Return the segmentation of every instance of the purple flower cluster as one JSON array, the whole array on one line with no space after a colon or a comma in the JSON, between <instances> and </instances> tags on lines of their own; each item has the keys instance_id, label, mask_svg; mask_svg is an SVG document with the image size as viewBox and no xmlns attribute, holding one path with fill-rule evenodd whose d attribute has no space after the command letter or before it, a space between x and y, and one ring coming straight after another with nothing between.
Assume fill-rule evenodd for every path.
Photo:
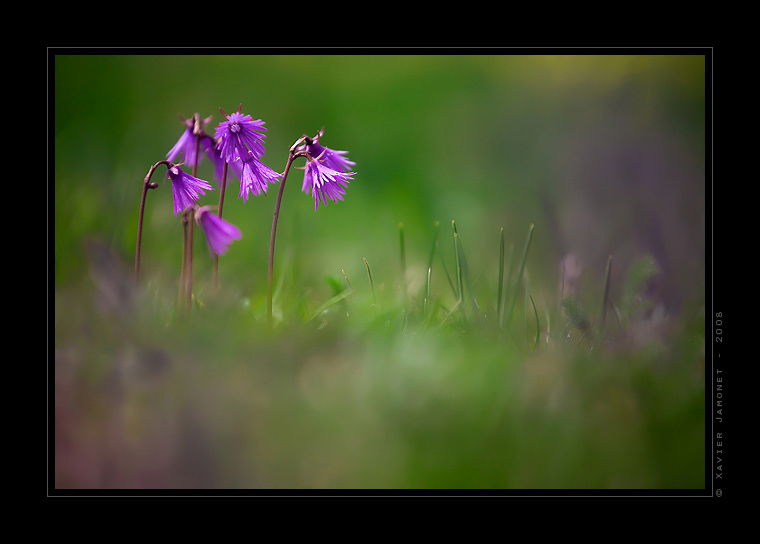
<instances>
[{"instance_id":1,"label":"purple flower cluster","mask_svg":"<svg viewBox=\"0 0 760 544\"><path fill-rule=\"evenodd\" d=\"M191 212L196 222L205 234L211 256L224 255L232 241L242 239L241 230L221 218L227 173L232 174L240 180L239 198L246 202L250 194L257 196L267 192L269 184L282 180L275 207L269 255L267 316L270 323L272 319L272 281L275 233L281 200L286 178L294 159L301 157L306 158L302 190L313 197L317 211L320 200L326 206L327 200L342 201L347 186L356 173L350 170L356 164L346 157L347 153L322 146L319 141L323 134L323 129L313 139L303 135L291 148L284 174L278 173L260 161L264 154L265 123L240 112L242 105L231 116L223 112L225 119L216 127L213 138L202 128L210 122L211 117L201 120L197 113L190 119L183 119L184 130L175 144L166 155L167 159L155 163L145 177L138 221L137 244L135 260L135 280L139 278L141 243L145 201L148 190L157 188L158 184L149 180L159 165L167 165L167 178L171 180L175 216L182 213L185 220ZM213 175L220 183L219 214L212 213L209 206L198 206L198 199L214 188L209 183L195 176L204 154L213 165ZM192 257L186 258L185 251L192 250L188 229L184 229L185 245L183 250L182 277L187 273L187 280L181 280L181 289L185 289L188 305L192 291ZM180 168L184 163L192 166L193 175L188 174ZM218 262L215 258L215 283Z\"/></svg>"},{"instance_id":2,"label":"purple flower cluster","mask_svg":"<svg viewBox=\"0 0 760 544\"><path fill-rule=\"evenodd\" d=\"M215 137L219 143L218 148L222 159L227 163L240 181L240 189L239 196L246 203L249 192L256 196L267 192L268 183L274 183L282 176L258 160L264 155L265 122L258 120L253 120L250 115L242 115L239 111L226 116L226 121L221 122L216 129Z\"/></svg>"},{"instance_id":3,"label":"purple flower cluster","mask_svg":"<svg viewBox=\"0 0 760 544\"><path fill-rule=\"evenodd\" d=\"M224 177L224 166L240 180L239 198L246 202L250 194L257 196L267 192L268 184L277 182L283 175L267 167L260 159L264 156L265 123L240 112L240 106L237 111L229 115L223 112L226 119L218 124L213 138L202 129L211 119L200 120L196 113L191 119L183 119L185 130L167 155L169 167L167 173L172 183L175 216L189 209L194 209L196 222L205 232L211 254L221 255L225 253L230 243L241 238L240 229L209 212L209 206L198 207L197 202L206 190L214 190L208 182L186 173L179 167L183 164L199 165L205 153L213 165L214 177L221 182ZM291 149L291 159L301 155L306 158L302 190L314 198L316 211L320 201L326 206L328 200L335 202L342 201L347 186L355 174L351 169L356 163L347 158L347 152L330 149L320 144L323 129L314 138L304 137L297 142L301 147Z\"/></svg>"}]
</instances>

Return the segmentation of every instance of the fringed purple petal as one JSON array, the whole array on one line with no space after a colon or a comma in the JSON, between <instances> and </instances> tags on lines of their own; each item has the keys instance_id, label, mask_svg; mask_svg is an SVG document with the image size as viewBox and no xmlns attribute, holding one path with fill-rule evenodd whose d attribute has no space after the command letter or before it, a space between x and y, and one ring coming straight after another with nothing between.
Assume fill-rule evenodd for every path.
<instances>
[{"instance_id":1,"label":"fringed purple petal","mask_svg":"<svg viewBox=\"0 0 760 544\"><path fill-rule=\"evenodd\" d=\"M228 116L226 121L221 122L216 129L215 138L221 141L219 148L221 155L226 162L230 163L246 156L248 152L252 152L255 158L259 158L264 155L265 150L263 144L265 136L258 131L266 131L263 121L259 120L254 121L250 115L243 115L237 112Z\"/></svg>"},{"instance_id":2,"label":"fringed purple petal","mask_svg":"<svg viewBox=\"0 0 760 544\"><path fill-rule=\"evenodd\" d=\"M307 163L304 179L303 191L308 194L309 188L315 200L315 212L321 198L323 205L327 206L327 199L337 203L338 199L342 201L345 193L345 189L355 172L340 172L321 164L316 159Z\"/></svg>"},{"instance_id":3,"label":"fringed purple petal","mask_svg":"<svg viewBox=\"0 0 760 544\"><path fill-rule=\"evenodd\" d=\"M244 204L247 200L249 191L256 196L266 192L268 187L268 183L274 183L281 175L256 159L249 152L249 157L242 166L240 190L239 197L243 198Z\"/></svg>"},{"instance_id":4,"label":"fringed purple petal","mask_svg":"<svg viewBox=\"0 0 760 544\"><path fill-rule=\"evenodd\" d=\"M168 169L168 175L171 180L174 199L174 213L177 215L194 204L198 199L200 195L205 195L204 189L209 190L213 190L213 188L208 182L185 173L178 166L174 166Z\"/></svg>"},{"instance_id":5,"label":"fringed purple petal","mask_svg":"<svg viewBox=\"0 0 760 544\"><path fill-rule=\"evenodd\" d=\"M242 234L238 228L209 211L209 207L206 206L199 209L196 214L196 220L203 230L206 236L209 248L210 255L223 255L227 250L232 241L242 239Z\"/></svg>"},{"instance_id":6,"label":"fringed purple petal","mask_svg":"<svg viewBox=\"0 0 760 544\"><path fill-rule=\"evenodd\" d=\"M341 171L349 171L356 163L343 156L347 154L347 151L336 151L318 144L316 140L313 143L306 146L307 151L311 156L319 161L326 166L334 170Z\"/></svg>"}]
</instances>

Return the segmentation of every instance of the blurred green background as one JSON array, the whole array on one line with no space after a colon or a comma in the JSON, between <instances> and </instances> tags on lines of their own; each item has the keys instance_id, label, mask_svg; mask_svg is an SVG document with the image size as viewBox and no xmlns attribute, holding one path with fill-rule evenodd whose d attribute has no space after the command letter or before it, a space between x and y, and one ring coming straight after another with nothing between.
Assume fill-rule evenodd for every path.
<instances>
[{"instance_id":1,"label":"blurred green background","mask_svg":"<svg viewBox=\"0 0 760 544\"><path fill-rule=\"evenodd\" d=\"M390 292L399 284L398 223L404 224L410 291L421 289L435 221L440 221L441 252L450 252L450 222L456 220L471 271L492 289L495 283L500 228L509 244L521 249L529 224L536 225L527 267L531 285L544 305L555 305L561 260L572 254L583 270L578 290L592 298L603 280L607 258L613 254L612 290L619 297L629 264L651 254L660 270L654 295L668 315L697 322L705 299L705 214L706 76L704 55L471 55L263 54L235 55L89 54L53 55L54 173L53 190L56 380L56 485L63 487L700 487L704 485L702 440L703 406L697 347L657 348L655 358L690 362L671 371L694 387L677 400L668 381L644 387L650 375L605 373L599 399L609 396L615 407L598 416L618 429L615 413L644 432L673 440L672 451L630 436L649 460L600 447L571 428L597 420L572 419L569 428L548 416L544 435L513 413L512 435L496 432L507 422L478 410L453 412L454 428L466 434L488 419L492 426L476 450L496 452L511 443L509 461L527 470L506 470L504 455L430 454L447 449L446 428L424 425L447 404L435 393L428 404L412 392L414 381L443 372L465 389L457 394L498 399L505 395L492 385L494 376L523 372L492 362L500 347L463 348L449 338L409 350L404 337L363 336L363 331L308 331L296 339L266 335L260 317L264 304L268 245L277 186L243 204L233 183L225 202L225 217L244 233L220 261L221 284L235 304L250 305L255 316L249 323L226 314L213 325L172 329L156 318L103 318L97 297L118 274L131 279L142 181L151 165L164 158L183 131L179 116L213 116L208 133L242 102L242 112L267 123L265 164L282 172L289 148L298 137L325 129L323 145L348 152L357 172L343 202L314 210L313 200L301 192L302 172L291 170L278 223L276 274L284 273L314 308L334 294L327 278L347 276L357 290L367 293L366 257L376 281ZM142 276L160 301L175 299L183 236L168 183L148 194L142 248ZM113 375L119 364L168 368L171 378L138 393ZM200 298L209 289L211 263L201 238L196 240L195 286ZM457 376L472 358L489 362L468 387ZM536 453L516 438L524 433L550 455L540 469L530 464ZM531 371L559 377L570 371L550 356ZM260 415L255 432L235 434L250 409ZM570 404L585 413L568 383L588 383L574 374L557 395L574 397ZM147 454L151 431L165 438L159 455ZM515 403L531 412L533 390L521 390ZM598 471L586 480L577 471L593 458ZM278 389L293 411L310 413L304 422L275 399ZM559 456L554 440L566 440L571 456ZM681 447L695 456L693 463L677 464ZM246 353L258 353L255 365L239 368ZM434 353L457 361L436 369ZM395 373L378 361L413 365ZM208 160L200 164L199 177L211 179ZM126 440L133 446L116 453L112 443ZM313 453L314 467L298 455L305 449ZM554 389L539 375L527 381ZM394 394L374 398L373 386ZM217 204L216 190L200 203ZM661 393L669 401L642 402ZM657 413L675 413L674 419L658 420ZM139 432L124 422L131 412ZM377 442L388 448L375 460Z\"/></svg>"}]
</instances>

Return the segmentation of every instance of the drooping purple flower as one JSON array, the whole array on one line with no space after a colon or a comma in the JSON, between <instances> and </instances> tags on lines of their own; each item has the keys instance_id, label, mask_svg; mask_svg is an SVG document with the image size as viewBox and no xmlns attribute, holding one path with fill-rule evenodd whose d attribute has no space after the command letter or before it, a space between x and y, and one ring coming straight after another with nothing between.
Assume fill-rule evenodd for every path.
<instances>
[{"instance_id":1,"label":"drooping purple flower","mask_svg":"<svg viewBox=\"0 0 760 544\"><path fill-rule=\"evenodd\" d=\"M268 183L274 183L281 175L253 157L253 154L249 153L246 160L239 160L229 164L235 174L240 180L240 190L239 197L243 198L244 204L247 200L249 191L256 196L267 192Z\"/></svg>"},{"instance_id":2,"label":"drooping purple flower","mask_svg":"<svg viewBox=\"0 0 760 544\"><path fill-rule=\"evenodd\" d=\"M245 158L249 152L253 153L254 158L260 158L265 152L263 144L265 136L261 131L266 131L263 120L252 120L251 115L243 115L239 111L226 116L226 121L221 122L216 129L215 138L220 141L219 147L222 157L227 163L231 163L241 158Z\"/></svg>"},{"instance_id":3,"label":"drooping purple flower","mask_svg":"<svg viewBox=\"0 0 760 544\"><path fill-rule=\"evenodd\" d=\"M315 138L307 140L307 143L304 147L311 157L321 157L321 162L326 166L334 170L348 172L356 163L343 156L349 152L345 151L338 151L322 146L318 141L323 134L325 129L321 129Z\"/></svg>"},{"instance_id":4,"label":"drooping purple flower","mask_svg":"<svg viewBox=\"0 0 760 544\"><path fill-rule=\"evenodd\" d=\"M197 224L202 228L206 236L211 256L215 255L223 255L232 241L242 239L241 231L234 225L226 221L210 211L210 206L204 206L197 209L195 216Z\"/></svg>"},{"instance_id":5,"label":"drooping purple flower","mask_svg":"<svg viewBox=\"0 0 760 544\"><path fill-rule=\"evenodd\" d=\"M193 165L196 164L196 137L194 133L196 114L190 119L183 119L183 123L186 128L175 145L167 154L167 160L174 162L178 156L182 163ZM210 136L202 132L201 136L202 140L201 145L206 145L205 141L211 140ZM211 116L200 122L204 125L210 122ZM198 165L202 159L202 155L198 155Z\"/></svg>"},{"instance_id":6,"label":"drooping purple flower","mask_svg":"<svg viewBox=\"0 0 760 544\"><path fill-rule=\"evenodd\" d=\"M205 195L204 189L213 190L212 186L205 181L185 173L178 165L172 165L166 173L171 180L174 200L174 210L175 216L182 212L189 207L195 204L200 195Z\"/></svg>"},{"instance_id":7,"label":"drooping purple flower","mask_svg":"<svg viewBox=\"0 0 760 544\"><path fill-rule=\"evenodd\" d=\"M182 134L177 142L171 150L167 154L167 160L173 161L180 155L182 155L181 160L193 164L195 159L195 138L193 134L192 123Z\"/></svg>"},{"instance_id":8,"label":"drooping purple flower","mask_svg":"<svg viewBox=\"0 0 760 544\"><path fill-rule=\"evenodd\" d=\"M355 172L341 172L333 169L321 163L319 158L317 159L309 159L305 167L304 180L302 190L308 195L310 190L315 202L315 212L317 210L320 199L326 207L326 199L329 199L337 203L338 200L342 201L345 193L345 189Z\"/></svg>"}]
</instances>

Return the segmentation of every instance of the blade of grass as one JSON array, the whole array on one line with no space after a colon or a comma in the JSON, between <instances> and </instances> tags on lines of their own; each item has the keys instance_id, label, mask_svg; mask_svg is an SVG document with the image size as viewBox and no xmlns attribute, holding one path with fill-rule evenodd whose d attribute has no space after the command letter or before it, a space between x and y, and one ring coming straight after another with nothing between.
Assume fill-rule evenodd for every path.
<instances>
[{"instance_id":1,"label":"blade of grass","mask_svg":"<svg viewBox=\"0 0 760 544\"><path fill-rule=\"evenodd\" d=\"M427 312L428 306L430 299L430 295L431 273L431 267L428 267L427 274L426 282L425 297L423 303L423 318L427 318Z\"/></svg>"},{"instance_id":2,"label":"blade of grass","mask_svg":"<svg viewBox=\"0 0 760 544\"><path fill-rule=\"evenodd\" d=\"M432 266L437 244L437 239L439 228L439 221L434 221L434 233L429 256L425 292L425 297L423 303L423 317L427 318L428 307L430 299L431 275Z\"/></svg>"},{"instance_id":3,"label":"blade of grass","mask_svg":"<svg viewBox=\"0 0 760 544\"><path fill-rule=\"evenodd\" d=\"M458 231L457 233L456 225L454 220L452 220L453 233L454 251L455 255L456 275L456 293L458 301L461 301L463 298L463 283L461 266L461 262L459 254Z\"/></svg>"},{"instance_id":4,"label":"blade of grass","mask_svg":"<svg viewBox=\"0 0 760 544\"><path fill-rule=\"evenodd\" d=\"M399 232L400 256L401 267L402 281L402 287L403 291L404 299L406 299L406 260L405 251L404 230L404 226L403 222L398 224Z\"/></svg>"},{"instance_id":5,"label":"blade of grass","mask_svg":"<svg viewBox=\"0 0 760 544\"><path fill-rule=\"evenodd\" d=\"M334 296L330 299L318 307L317 309L310 318L309 321L313 320L320 315L325 311L347 297L352 293L352 289L346 289L338 294Z\"/></svg>"},{"instance_id":6,"label":"blade of grass","mask_svg":"<svg viewBox=\"0 0 760 544\"><path fill-rule=\"evenodd\" d=\"M496 315L500 317L501 313L503 288L504 262L504 231L503 226L500 230L500 241L499 264L498 287L497 303L496 307L497 311Z\"/></svg>"},{"instance_id":7,"label":"blade of grass","mask_svg":"<svg viewBox=\"0 0 760 544\"><path fill-rule=\"evenodd\" d=\"M428 262L428 266L429 270L432 266L434 257L438 243L437 239L439 230L439 222L435 220L434 225L434 233L429 256Z\"/></svg>"},{"instance_id":8,"label":"blade of grass","mask_svg":"<svg viewBox=\"0 0 760 544\"><path fill-rule=\"evenodd\" d=\"M607 308L609 301L610 277L612 262L613 257L610 255L607 263L605 275L605 283L603 300L600 324L600 328L603 333L606 325L606 318Z\"/></svg>"},{"instance_id":9,"label":"blade of grass","mask_svg":"<svg viewBox=\"0 0 760 544\"><path fill-rule=\"evenodd\" d=\"M462 300L458 300L451 309L452 310L448 311L446 315L442 321L439 326L439 328L442 328L443 326L448 320L456 311L461 304Z\"/></svg>"},{"instance_id":10,"label":"blade of grass","mask_svg":"<svg viewBox=\"0 0 760 544\"><path fill-rule=\"evenodd\" d=\"M466 286L476 312L480 315L482 314L476 300L474 292L473 283L470 276L465 254L461 240L457 232L456 236L456 240L458 247L458 252L463 281ZM464 297L464 291L462 288L462 294Z\"/></svg>"},{"instance_id":11,"label":"blade of grass","mask_svg":"<svg viewBox=\"0 0 760 544\"><path fill-rule=\"evenodd\" d=\"M540 325L537 311L535 303L532 295L529 295L530 301L532 305L536 322L536 335L534 349L538 349L539 344L540 340Z\"/></svg>"},{"instance_id":12,"label":"blade of grass","mask_svg":"<svg viewBox=\"0 0 760 544\"><path fill-rule=\"evenodd\" d=\"M356 295L356 294L348 279L344 269L341 269L342 272L345 279L346 283L348 287L351 291L354 296L355 299Z\"/></svg>"},{"instance_id":13,"label":"blade of grass","mask_svg":"<svg viewBox=\"0 0 760 544\"><path fill-rule=\"evenodd\" d=\"M455 297L457 296L457 292L453 282L450 274L446 265L446 264L445 260L443 256L439 251L439 255L442 266L447 278L449 284Z\"/></svg>"},{"instance_id":14,"label":"blade of grass","mask_svg":"<svg viewBox=\"0 0 760 544\"><path fill-rule=\"evenodd\" d=\"M504 284L504 290L503 297L501 301L501 306L499 314L499 328L502 329L503 325L504 312L506 304L509 294L509 283L512 276L514 247L513 244L510 244L507 259L507 272Z\"/></svg>"},{"instance_id":15,"label":"blade of grass","mask_svg":"<svg viewBox=\"0 0 760 544\"><path fill-rule=\"evenodd\" d=\"M513 296L508 315L507 316L507 323L511 322L511 318L515 304L524 271L527 255L531 240L534 227L534 224L530 224L528 233L522 256L519 270L515 285Z\"/></svg>"},{"instance_id":16,"label":"blade of grass","mask_svg":"<svg viewBox=\"0 0 760 544\"><path fill-rule=\"evenodd\" d=\"M364 262L366 266L370 285L373 298L373 304L377 305L377 301L374 286L373 280L370 268L370 266L366 258L363 258Z\"/></svg>"}]
</instances>

